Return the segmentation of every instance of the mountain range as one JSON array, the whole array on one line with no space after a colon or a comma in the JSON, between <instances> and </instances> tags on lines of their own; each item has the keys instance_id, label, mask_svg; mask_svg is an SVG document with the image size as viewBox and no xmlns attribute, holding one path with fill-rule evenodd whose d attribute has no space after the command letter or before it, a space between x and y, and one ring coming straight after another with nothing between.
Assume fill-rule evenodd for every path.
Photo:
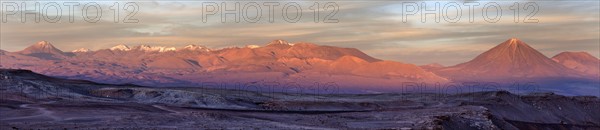
<instances>
[{"instance_id":1,"label":"mountain range","mask_svg":"<svg viewBox=\"0 0 600 130\"><path fill-rule=\"evenodd\" d=\"M413 64L377 59L366 54L357 49L320 45L309 43L289 43L283 40L275 40L263 46L251 45L244 47L234 47L219 49L212 49L198 45L189 45L181 48L143 45L131 47L123 44L107 49L102 49L93 51L83 48L68 52L64 52L44 40L21 51L13 52L1 51L0 56L1 60L0 68L25 69L47 75L65 78L91 80L96 82L122 84L127 83L152 86L208 86L234 86L238 84L255 84L262 85L274 82L276 86L288 87L293 86L308 86L315 87L332 86L340 88L368 89L377 88L383 89L396 88L407 82L440 83L471 81L523 81L545 79L573 79L598 82L600 60L584 52L563 52L550 59L519 39L511 38L467 62L447 67L437 64L418 66Z\"/></svg>"}]
</instances>

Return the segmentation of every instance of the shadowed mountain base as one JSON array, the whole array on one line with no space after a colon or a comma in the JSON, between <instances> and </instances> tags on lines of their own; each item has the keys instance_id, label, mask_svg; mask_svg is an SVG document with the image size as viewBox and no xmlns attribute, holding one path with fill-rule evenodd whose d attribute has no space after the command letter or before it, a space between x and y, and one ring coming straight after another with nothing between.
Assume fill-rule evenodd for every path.
<instances>
[{"instance_id":1,"label":"shadowed mountain base","mask_svg":"<svg viewBox=\"0 0 600 130\"><path fill-rule=\"evenodd\" d=\"M568 97L549 93L536 93L525 95L517 95L504 91L497 91L455 94L415 93L357 94L307 94L267 93L214 89L190 88L163 88L123 85L100 84L86 81L58 79L37 74L24 70L0 70L0 129L182 129L201 129L214 128L237 129L267 128L278 129L452 129L600 129L600 101L597 97L585 96Z\"/></svg>"}]
</instances>

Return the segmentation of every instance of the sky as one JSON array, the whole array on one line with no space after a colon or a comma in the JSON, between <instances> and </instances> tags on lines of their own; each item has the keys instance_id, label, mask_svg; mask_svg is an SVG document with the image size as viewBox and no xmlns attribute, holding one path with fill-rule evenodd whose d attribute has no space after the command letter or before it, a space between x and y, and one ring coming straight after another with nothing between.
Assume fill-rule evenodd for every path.
<instances>
[{"instance_id":1,"label":"sky","mask_svg":"<svg viewBox=\"0 0 600 130\"><path fill-rule=\"evenodd\" d=\"M600 58L600 4L598 0L568 1L446 1L365 1L237 1L182 1L178 2L166 1L41 1L36 11L35 1L1 1L2 21L0 25L0 49L10 51L19 51L36 42L46 40L65 52L85 47L94 50L109 48L121 44L132 46L143 44L157 46L182 47L189 44L203 45L215 49L236 46L263 45L277 39L281 39L291 42L304 42L341 47L356 48L376 58L420 65L432 63L438 63L449 66L468 61L487 50L511 38L518 38L550 57L564 51L584 51ZM34 20L36 16L40 16L40 23ZM238 22L234 21L236 16L241 17ZM22 13L26 14L22 22ZM225 13L225 22L221 20ZM79 6L66 6L75 4ZM439 16L439 21L434 20Z\"/></svg>"}]
</instances>

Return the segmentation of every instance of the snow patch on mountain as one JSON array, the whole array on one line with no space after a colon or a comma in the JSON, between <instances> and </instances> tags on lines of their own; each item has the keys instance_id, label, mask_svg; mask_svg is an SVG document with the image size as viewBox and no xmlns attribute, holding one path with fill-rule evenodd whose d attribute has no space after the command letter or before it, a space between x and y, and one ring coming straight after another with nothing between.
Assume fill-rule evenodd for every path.
<instances>
[{"instance_id":1,"label":"snow patch on mountain","mask_svg":"<svg viewBox=\"0 0 600 130\"><path fill-rule=\"evenodd\" d=\"M178 50L174 47L155 46L143 45L136 46L134 47L130 47L126 45L122 44L115 46L111 48L110 49L110 50L115 51L115 50L124 51L132 51L134 50L148 52L163 52L174 51Z\"/></svg>"},{"instance_id":2,"label":"snow patch on mountain","mask_svg":"<svg viewBox=\"0 0 600 130\"><path fill-rule=\"evenodd\" d=\"M92 50L85 48L81 48L77 49L70 52L77 53L82 53L89 52Z\"/></svg>"},{"instance_id":3,"label":"snow patch on mountain","mask_svg":"<svg viewBox=\"0 0 600 130\"><path fill-rule=\"evenodd\" d=\"M267 44L267 46L272 45L287 45L291 46L295 45L284 40L275 40Z\"/></svg>"},{"instance_id":4,"label":"snow patch on mountain","mask_svg":"<svg viewBox=\"0 0 600 130\"><path fill-rule=\"evenodd\" d=\"M140 46L136 46L134 49L134 50L138 50L148 52L160 52L175 51L176 49L175 47L171 47L157 46L141 45Z\"/></svg>"},{"instance_id":5,"label":"snow patch on mountain","mask_svg":"<svg viewBox=\"0 0 600 130\"><path fill-rule=\"evenodd\" d=\"M252 49L259 48L262 46L256 45L247 45L246 48L251 48Z\"/></svg>"},{"instance_id":6,"label":"snow patch on mountain","mask_svg":"<svg viewBox=\"0 0 600 130\"><path fill-rule=\"evenodd\" d=\"M121 44L110 48L110 50L114 51L117 50L124 51L128 51L132 49L128 46L123 44Z\"/></svg>"},{"instance_id":7,"label":"snow patch on mountain","mask_svg":"<svg viewBox=\"0 0 600 130\"><path fill-rule=\"evenodd\" d=\"M197 51L202 51L209 52L213 50L205 46L197 45L189 44L191 45L188 45L182 48L182 50L186 50Z\"/></svg>"}]
</instances>

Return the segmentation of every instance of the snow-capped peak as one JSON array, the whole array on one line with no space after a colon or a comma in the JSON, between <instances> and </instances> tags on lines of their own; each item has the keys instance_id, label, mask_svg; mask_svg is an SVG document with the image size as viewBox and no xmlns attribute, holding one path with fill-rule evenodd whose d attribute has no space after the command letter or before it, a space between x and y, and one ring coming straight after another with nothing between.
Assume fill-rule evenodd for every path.
<instances>
[{"instance_id":1,"label":"snow-capped peak","mask_svg":"<svg viewBox=\"0 0 600 130\"><path fill-rule=\"evenodd\" d=\"M46 41L42 41L38 42L38 43L33 46L40 49L55 49L55 47L50 43Z\"/></svg>"},{"instance_id":2,"label":"snow-capped peak","mask_svg":"<svg viewBox=\"0 0 600 130\"><path fill-rule=\"evenodd\" d=\"M90 50L91 49L84 48L80 48L72 51L70 52L77 53L79 53L77 52L82 53L89 52Z\"/></svg>"},{"instance_id":3,"label":"snow-capped peak","mask_svg":"<svg viewBox=\"0 0 600 130\"><path fill-rule=\"evenodd\" d=\"M56 48L50 43L46 41L40 41L35 44L30 46L19 52L23 54L41 53L46 53L57 54L61 55L63 52L60 50Z\"/></svg>"},{"instance_id":4,"label":"snow-capped peak","mask_svg":"<svg viewBox=\"0 0 600 130\"><path fill-rule=\"evenodd\" d=\"M207 47L196 45L191 44L186 46L185 45L184 49L194 50L199 49L204 49Z\"/></svg>"},{"instance_id":5,"label":"snow-capped peak","mask_svg":"<svg viewBox=\"0 0 600 130\"><path fill-rule=\"evenodd\" d=\"M137 47L135 48L143 51L154 51L154 49L161 49L159 48L154 47L156 48L154 48L148 45L140 45Z\"/></svg>"},{"instance_id":6,"label":"snow-capped peak","mask_svg":"<svg viewBox=\"0 0 600 130\"><path fill-rule=\"evenodd\" d=\"M176 51L176 48L174 47L166 47L164 48L158 52L163 52L172 51Z\"/></svg>"},{"instance_id":7,"label":"snow-capped peak","mask_svg":"<svg viewBox=\"0 0 600 130\"><path fill-rule=\"evenodd\" d=\"M127 46L127 45L122 44L115 46L109 49L111 50L115 51L113 50L128 51L132 49Z\"/></svg>"},{"instance_id":8,"label":"snow-capped peak","mask_svg":"<svg viewBox=\"0 0 600 130\"><path fill-rule=\"evenodd\" d=\"M510 39L509 40L509 44L513 45L514 44L518 44L523 42L521 41L517 38L512 38Z\"/></svg>"},{"instance_id":9,"label":"snow-capped peak","mask_svg":"<svg viewBox=\"0 0 600 130\"><path fill-rule=\"evenodd\" d=\"M198 45L195 45L191 44L186 46L182 49L195 51L199 50L206 51L210 51L212 50L207 47Z\"/></svg>"},{"instance_id":10,"label":"snow-capped peak","mask_svg":"<svg viewBox=\"0 0 600 130\"><path fill-rule=\"evenodd\" d=\"M39 41L37 44L37 45L44 46L50 45L51 44L46 41Z\"/></svg>"},{"instance_id":11,"label":"snow-capped peak","mask_svg":"<svg viewBox=\"0 0 600 130\"><path fill-rule=\"evenodd\" d=\"M293 44L286 42L288 41L282 40L275 40L266 45L288 45L292 46Z\"/></svg>"}]
</instances>

